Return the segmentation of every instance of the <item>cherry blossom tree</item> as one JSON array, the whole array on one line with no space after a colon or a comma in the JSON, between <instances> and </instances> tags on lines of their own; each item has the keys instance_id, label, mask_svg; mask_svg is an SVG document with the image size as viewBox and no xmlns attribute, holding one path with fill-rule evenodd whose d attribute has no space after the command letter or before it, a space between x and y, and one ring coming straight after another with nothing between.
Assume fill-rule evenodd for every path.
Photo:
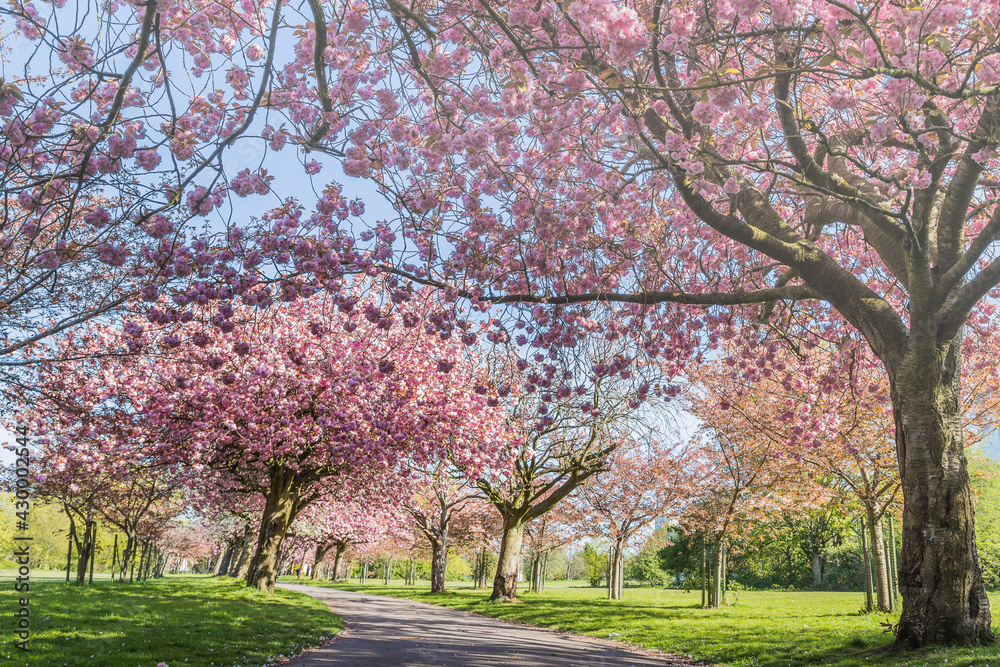
<instances>
[{"instance_id":1,"label":"cherry blossom tree","mask_svg":"<svg viewBox=\"0 0 1000 667\"><path fill-rule=\"evenodd\" d=\"M324 179L302 202L277 192L277 183L263 162L284 158L283 170L300 183L319 174L323 163L305 155L311 148L337 155L336 145L352 122L353 98L379 78L369 67L377 54L367 41L353 38L344 17L315 43L315 34L297 35L288 14L311 10L308 1L295 8L257 2L224 9L204 3L102 4L98 2L39 4L29 1L0 9L5 77L0 82L0 192L5 212L0 228L0 303L5 308L0 340L3 381L16 384L19 378L10 367L51 356L51 350L36 343L93 317L141 315L160 289L176 289L179 309L158 314L169 321L184 314L186 303L237 297L263 282L273 284L277 293L314 289L366 264L339 225L364 211L360 201L342 196L336 184ZM321 66L320 106L302 76L325 52L345 79Z\"/></svg>"},{"instance_id":2,"label":"cherry blossom tree","mask_svg":"<svg viewBox=\"0 0 1000 667\"><path fill-rule=\"evenodd\" d=\"M770 362L753 378L730 357L728 363L703 367L693 374L696 396L691 400L695 412L720 416L724 410L730 414L725 419L778 444L781 456L790 456L805 466L804 474L828 477L854 497L862 507L872 552L871 557L878 608L887 612L893 609L887 557L881 519L897 500L900 482L894 447L889 438L893 418L888 384L875 359L845 340L840 347L854 350L851 355L843 359L832 343L813 350L806 360L779 349ZM972 443L997 427L998 415L995 394L999 379L991 360L991 346L967 351L961 396L964 440Z\"/></svg>"},{"instance_id":3,"label":"cherry blossom tree","mask_svg":"<svg viewBox=\"0 0 1000 667\"><path fill-rule=\"evenodd\" d=\"M417 529L431 546L431 593L441 593L445 592L445 581L448 555L451 546L450 535L453 518L463 510L466 503L476 495L476 489L461 481L456 481L456 476L443 464L430 469L416 471L420 477L416 481L413 496L402 504L404 509L411 517Z\"/></svg>"},{"instance_id":4,"label":"cherry blossom tree","mask_svg":"<svg viewBox=\"0 0 1000 667\"><path fill-rule=\"evenodd\" d=\"M54 197L59 204L54 230L70 220L93 169L106 183L79 206L128 193L113 220L151 223L176 210L181 221L216 206L219 158L251 129L276 150L285 146L343 157L346 175L376 179L398 212L395 231L378 224L367 262L471 301L476 308L524 303L510 323L539 348L565 348L594 333L630 332L645 351L683 364L725 327L749 328L788 340L821 338L828 327L849 327L862 335L888 376L904 502L901 583L904 605L897 641L902 645L992 643L989 606L979 569L959 413L962 340L993 324L996 311L984 300L1000 282L1000 215L996 215L997 63L993 0L946 0L931 4L789 0L710 3L676 0L481 3L464 0L327 5L305 1L220 8L195 2L108 6L111 39L87 41L86 20L61 6L24 2L5 9L19 35L42 45L20 79L3 85L5 187L17 190L15 248L35 248L33 219ZM56 235L36 273L18 269L18 295L77 249ZM348 242L331 221L329 254L321 243L321 266L335 273ZM167 183L128 179L162 163ZM296 200L266 221L295 222ZM257 166L233 190L257 192ZM604 324L594 316L605 304L620 304ZM191 74L189 91L176 73L178 60ZM67 66L54 76L45 65L57 58ZM208 83L215 68L226 69L225 81ZM494 336L510 336L498 318ZM295 11L308 20L285 21Z\"/></svg>"},{"instance_id":5,"label":"cherry blossom tree","mask_svg":"<svg viewBox=\"0 0 1000 667\"><path fill-rule=\"evenodd\" d=\"M1000 234L995 193L998 142L997 63L993 2L957 0L926 4L813 0L709 3L680 0L479 3L443 0L431 3L391 3L383 33L400 45L394 69L407 84L396 89L399 111L353 136L344 169L382 182L400 211L400 225L424 261L396 264L398 271L480 302L531 304L547 323L532 325L547 345L568 343L601 302L621 305L621 322L646 321L654 351L666 349L657 341L678 338L678 357L708 339L703 325L753 326L776 337L818 339L827 327L848 326L862 335L888 376L904 503L899 645L986 644L994 641L976 550L971 492L964 458L959 404L962 339L995 323L995 308L983 301L1000 282L995 246ZM371 25L387 9L372 4Z\"/></svg>"},{"instance_id":6,"label":"cherry blossom tree","mask_svg":"<svg viewBox=\"0 0 1000 667\"><path fill-rule=\"evenodd\" d=\"M550 554L578 539L582 533L572 521L574 514L570 506L571 494L567 501L559 504L541 516L526 525L524 534L525 544L531 557L530 572L531 591L538 594L544 593L548 559Z\"/></svg>"},{"instance_id":7,"label":"cherry blossom tree","mask_svg":"<svg viewBox=\"0 0 1000 667\"><path fill-rule=\"evenodd\" d=\"M234 488L254 489L266 498L256 551L247 574L249 584L271 591L284 536L298 512L323 495L322 481L334 477L361 485L368 478L389 474L405 461L424 463L447 455L473 478L487 461L503 459L507 439L503 412L492 390L470 365L460 342L420 334L426 305L421 297L398 309L399 318L382 314L375 303L316 298L282 307L267 322L251 322L233 332L233 343L205 342L195 331L168 363L160 361L135 367L117 386L130 394L151 427L161 430L165 458L224 471ZM177 337L164 344L178 345Z\"/></svg>"},{"instance_id":8,"label":"cherry blossom tree","mask_svg":"<svg viewBox=\"0 0 1000 667\"><path fill-rule=\"evenodd\" d=\"M601 539L609 539L611 544L609 595L610 599L621 599L623 591L624 552L633 538L657 519L680 515L686 500L696 488L693 467L689 465L686 457L675 452L676 447L668 447L656 442L640 443L633 442L619 447L609 458L606 466L579 488L569 501L576 514L574 523L582 533Z\"/></svg>"}]
</instances>

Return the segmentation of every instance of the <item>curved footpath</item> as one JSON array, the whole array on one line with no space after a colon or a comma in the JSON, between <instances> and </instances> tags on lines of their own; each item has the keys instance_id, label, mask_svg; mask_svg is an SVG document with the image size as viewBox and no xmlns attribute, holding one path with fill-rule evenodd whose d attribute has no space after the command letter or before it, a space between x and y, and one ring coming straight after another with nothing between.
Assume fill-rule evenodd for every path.
<instances>
[{"instance_id":1,"label":"curved footpath","mask_svg":"<svg viewBox=\"0 0 1000 667\"><path fill-rule=\"evenodd\" d=\"M583 637L494 619L414 601L298 584L277 584L281 587L301 592L323 601L347 622L348 630L328 645L307 652L287 664L294 667L378 667L382 666L443 667L522 666L568 667L585 666L620 667L690 667L703 664L692 660L641 651L622 644Z\"/></svg>"}]
</instances>

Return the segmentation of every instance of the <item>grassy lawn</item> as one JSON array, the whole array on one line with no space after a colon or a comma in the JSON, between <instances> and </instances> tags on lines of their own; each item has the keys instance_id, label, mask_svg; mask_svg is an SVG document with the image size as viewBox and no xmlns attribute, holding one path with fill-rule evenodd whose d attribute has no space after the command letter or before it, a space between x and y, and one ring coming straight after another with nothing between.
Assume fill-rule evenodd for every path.
<instances>
[{"instance_id":1,"label":"grassy lawn","mask_svg":"<svg viewBox=\"0 0 1000 667\"><path fill-rule=\"evenodd\" d=\"M58 581L33 582L30 590L31 628L30 653L15 650L12 620L16 599L9 576L0 577L0 664L22 665L151 667L163 661L172 667L214 665L263 665L272 657L295 654L304 647L314 645L344 629L342 621L325 604L303 595L279 589L273 598L244 587L241 581L182 575L133 584L115 584L105 581L81 588Z\"/></svg>"},{"instance_id":2,"label":"grassy lawn","mask_svg":"<svg viewBox=\"0 0 1000 667\"><path fill-rule=\"evenodd\" d=\"M861 665L913 666L1000 667L1000 648L927 650L911 653L887 654L876 651L891 642L879 623L887 620L886 615L861 615L859 611L864 601L861 593L792 592L743 592L733 606L717 610L700 609L700 593L643 588L625 589L625 600L609 602L603 589L591 588L580 582L549 582L544 594L522 593L519 604L492 604L486 601L488 593L450 582L450 593L430 595L428 583L417 586L338 584L337 588L413 599L485 615L597 637L615 639L675 654L687 655L719 665L732 666L777 667L815 665L830 667L853 667Z\"/></svg>"}]
</instances>

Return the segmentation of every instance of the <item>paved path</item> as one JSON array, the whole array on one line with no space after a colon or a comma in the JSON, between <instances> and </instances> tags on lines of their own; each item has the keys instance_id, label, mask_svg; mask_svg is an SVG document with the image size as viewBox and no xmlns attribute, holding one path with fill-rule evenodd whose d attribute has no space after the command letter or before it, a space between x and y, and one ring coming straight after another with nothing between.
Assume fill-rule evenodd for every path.
<instances>
[{"instance_id":1,"label":"paved path","mask_svg":"<svg viewBox=\"0 0 1000 667\"><path fill-rule=\"evenodd\" d=\"M421 667L482 667L486 666L535 667L573 667L580 666L623 667L690 667L702 663L629 649L619 644L511 623L419 602L298 584L278 584L284 588L302 592L325 602L346 621L349 630L328 645L308 652L288 663L289 667L371 667L392 666Z\"/></svg>"}]
</instances>

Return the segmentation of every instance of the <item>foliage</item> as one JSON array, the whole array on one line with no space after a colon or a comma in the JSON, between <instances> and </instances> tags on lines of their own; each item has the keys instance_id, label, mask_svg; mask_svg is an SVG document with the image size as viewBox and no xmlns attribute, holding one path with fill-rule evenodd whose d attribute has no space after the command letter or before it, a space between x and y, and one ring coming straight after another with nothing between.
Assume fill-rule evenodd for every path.
<instances>
[{"instance_id":1,"label":"foliage","mask_svg":"<svg viewBox=\"0 0 1000 667\"><path fill-rule=\"evenodd\" d=\"M607 576L607 555L600 543L588 542L584 545L582 553L584 561L584 568L583 575L589 581L591 586L598 586L601 580Z\"/></svg>"},{"instance_id":2,"label":"foliage","mask_svg":"<svg viewBox=\"0 0 1000 667\"><path fill-rule=\"evenodd\" d=\"M976 535L984 581L990 590L1000 590L1000 464L982 456L974 456L970 463L970 472L976 492Z\"/></svg>"},{"instance_id":3,"label":"foliage","mask_svg":"<svg viewBox=\"0 0 1000 667\"><path fill-rule=\"evenodd\" d=\"M644 545L637 553L625 559L624 566L624 579L640 583L647 586L662 586L666 585L671 576L660 567L660 560L658 556L658 549L652 545Z\"/></svg>"}]
</instances>

